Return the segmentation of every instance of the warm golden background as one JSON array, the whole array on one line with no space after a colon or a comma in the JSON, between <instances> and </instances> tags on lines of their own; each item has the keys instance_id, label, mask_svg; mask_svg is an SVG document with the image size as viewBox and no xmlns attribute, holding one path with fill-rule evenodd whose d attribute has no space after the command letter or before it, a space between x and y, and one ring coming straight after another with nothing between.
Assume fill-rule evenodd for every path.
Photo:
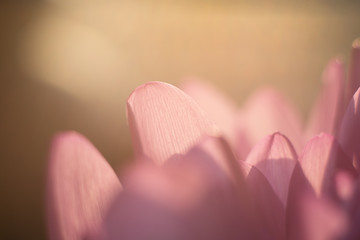
<instances>
[{"instance_id":1,"label":"warm golden background","mask_svg":"<svg viewBox=\"0 0 360 240\"><path fill-rule=\"evenodd\" d=\"M136 86L147 81L165 81L178 85L185 77L196 76L210 82L227 94L240 105L253 90L262 85L274 85L289 97L305 116L319 88L322 69L330 58L339 55L347 59L352 40L360 35L360 5L353 1L300 1L255 1L244 2L212 0L180 1L79 1L54 1L36 2L0 3L1 42L0 69L1 76L0 99L0 157L1 191L0 200L1 220L0 239L45 239L44 192L47 148L51 137L57 131L73 129L82 133L92 141L116 169L122 162L131 158L130 141L125 119L125 102L127 97Z\"/></svg>"}]
</instances>

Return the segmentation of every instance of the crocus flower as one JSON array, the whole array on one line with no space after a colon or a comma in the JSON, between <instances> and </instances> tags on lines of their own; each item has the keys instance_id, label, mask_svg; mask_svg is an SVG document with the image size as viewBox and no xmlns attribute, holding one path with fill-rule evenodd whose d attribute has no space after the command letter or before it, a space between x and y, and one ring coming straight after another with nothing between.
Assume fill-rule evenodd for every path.
<instances>
[{"instance_id":1,"label":"crocus flower","mask_svg":"<svg viewBox=\"0 0 360 240\"><path fill-rule=\"evenodd\" d=\"M127 115L135 152L135 161L121 178L121 184L117 175L102 156L86 138L75 132L61 133L54 138L50 153L48 169L47 208L49 235L51 239L272 239L317 239L360 239L360 183L359 172L360 150L360 88L360 52L359 41L355 41L349 75L348 91L344 90L344 80L343 65L337 60L331 61L324 74L325 85L315 103L308 127L302 126L296 113L275 90L264 90L253 97L242 110L236 110L229 102L213 89L194 83L184 88L188 95L181 90L166 83L152 82L140 86L130 95L127 105ZM350 102L346 108L344 102Z\"/></svg>"}]
</instances>

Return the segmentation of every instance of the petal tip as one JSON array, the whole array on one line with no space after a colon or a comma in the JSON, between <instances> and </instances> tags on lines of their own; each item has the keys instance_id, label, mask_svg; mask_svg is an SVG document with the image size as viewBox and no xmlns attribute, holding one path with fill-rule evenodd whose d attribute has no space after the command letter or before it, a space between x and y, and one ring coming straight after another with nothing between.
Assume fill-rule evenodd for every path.
<instances>
[{"instance_id":1,"label":"petal tip","mask_svg":"<svg viewBox=\"0 0 360 240\"><path fill-rule=\"evenodd\" d=\"M302 152L301 156L299 156L299 160L301 160L304 154L305 153L310 149L311 149L313 145L318 143L321 142L325 142L329 144L330 143L334 141L335 139L333 135L326 133L322 132L317 135L313 136L305 145Z\"/></svg>"},{"instance_id":2,"label":"petal tip","mask_svg":"<svg viewBox=\"0 0 360 240\"><path fill-rule=\"evenodd\" d=\"M323 132L320 133L313 138L316 139L321 139L325 138L326 139L333 140L334 138L334 136L330 134Z\"/></svg>"},{"instance_id":3,"label":"petal tip","mask_svg":"<svg viewBox=\"0 0 360 240\"><path fill-rule=\"evenodd\" d=\"M337 57L333 59L333 62L337 64L338 65L343 65L344 61L344 57L342 56L337 56Z\"/></svg>"},{"instance_id":4,"label":"petal tip","mask_svg":"<svg viewBox=\"0 0 360 240\"><path fill-rule=\"evenodd\" d=\"M352 44L353 49L357 49L360 50L360 37L359 37L355 39Z\"/></svg>"},{"instance_id":5,"label":"petal tip","mask_svg":"<svg viewBox=\"0 0 360 240\"><path fill-rule=\"evenodd\" d=\"M141 94L145 91L150 91L148 92L155 91L160 88L164 87L165 88L176 88L170 84L164 82L156 81L152 81L143 84L135 88L135 89L129 96L127 100L127 102L131 107L136 97L137 99L137 95Z\"/></svg>"},{"instance_id":6,"label":"petal tip","mask_svg":"<svg viewBox=\"0 0 360 240\"><path fill-rule=\"evenodd\" d=\"M353 94L353 99L355 102L358 101L359 97L360 99L360 86L356 91L354 95Z\"/></svg>"},{"instance_id":7,"label":"petal tip","mask_svg":"<svg viewBox=\"0 0 360 240\"><path fill-rule=\"evenodd\" d=\"M288 142L290 142L288 138L283 134L279 131L277 131L272 134L268 136L271 140L272 143L280 141L284 141L284 140Z\"/></svg>"},{"instance_id":8,"label":"petal tip","mask_svg":"<svg viewBox=\"0 0 360 240\"><path fill-rule=\"evenodd\" d=\"M286 143L286 144L289 148L294 158L296 158L297 155L294 147L292 143L288 137L284 134L278 131L276 131L271 135L273 142L271 143L277 143L275 144L282 142Z\"/></svg>"},{"instance_id":9,"label":"petal tip","mask_svg":"<svg viewBox=\"0 0 360 240\"><path fill-rule=\"evenodd\" d=\"M75 131L63 131L65 132L60 132L56 133L54 137L52 138L56 141L63 141L72 140L81 139L85 139L85 137L79 133Z\"/></svg>"},{"instance_id":10,"label":"petal tip","mask_svg":"<svg viewBox=\"0 0 360 240\"><path fill-rule=\"evenodd\" d=\"M326 69L333 69L338 70L344 67L344 57L342 56L338 56L330 60Z\"/></svg>"},{"instance_id":11,"label":"petal tip","mask_svg":"<svg viewBox=\"0 0 360 240\"><path fill-rule=\"evenodd\" d=\"M85 137L81 134L75 131L66 131L62 132L59 132L54 135L51 142L51 151L52 153L54 149L57 149L69 144L70 145L81 142L86 142L90 143L87 139L86 137Z\"/></svg>"},{"instance_id":12,"label":"petal tip","mask_svg":"<svg viewBox=\"0 0 360 240\"><path fill-rule=\"evenodd\" d=\"M279 131L277 131L272 134L271 135L272 138L274 139L283 138L287 139L287 137Z\"/></svg>"},{"instance_id":13,"label":"petal tip","mask_svg":"<svg viewBox=\"0 0 360 240\"><path fill-rule=\"evenodd\" d=\"M174 154L178 154L186 152L201 136L209 134L214 135L218 135L216 128L212 122L194 100L180 89L167 83L159 82L148 82L135 89L128 99L127 111L128 123L130 127L135 153L139 156L145 155L157 162L161 164Z\"/></svg>"}]
</instances>

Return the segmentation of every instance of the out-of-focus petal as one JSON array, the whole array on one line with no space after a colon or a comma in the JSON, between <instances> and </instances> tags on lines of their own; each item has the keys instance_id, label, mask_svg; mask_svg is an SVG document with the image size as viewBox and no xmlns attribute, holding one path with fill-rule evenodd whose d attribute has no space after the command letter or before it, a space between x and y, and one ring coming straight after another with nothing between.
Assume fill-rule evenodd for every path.
<instances>
[{"instance_id":1,"label":"out-of-focus petal","mask_svg":"<svg viewBox=\"0 0 360 240\"><path fill-rule=\"evenodd\" d=\"M207 116L219 126L232 146L234 145L236 137L236 132L234 131L235 125L235 118L237 109L234 103L230 101L227 97L221 94L218 90L203 82L198 81L194 79L190 79L182 84L181 89L196 101L200 106L207 114Z\"/></svg>"},{"instance_id":2,"label":"out-of-focus petal","mask_svg":"<svg viewBox=\"0 0 360 240\"><path fill-rule=\"evenodd\" d=\"M192 150L198 149L204 152L210 156L222 170L222 171L226 173L234 183L238 185L238 188L242 189L245 188L245 180L243 172L230 146L224 137L214 136L207 136L202 139Z\"/></svg>"},{"instance_id":3,"label":"out-of-focus petal","mask_svg":"<svg viewBox=\"0 0 360 240\"><path fill-rule=\"evenodd\" d=\"M346 111L343 119L341 125L337 139L342 148L347 155L351 160L358 171L360 170L359 165L360 167L360 87L353 97Z\"/></svg>"},{"instance_id":4,"label":"out-of-focus petal","mask_svg":"<svg viewBox=\"0 0 360 240\"><path fill-rule=\"evenodd\" d=\"M326 197L318 198L313 190L313 188L304 174L300 165L301 164L297 164L291 179L289 193L288 202L286 212L286 217L287 239L292 240L313 240L322 239L326 240L337 239L343 239L338 237L343 237L349 226L348 224L346 213L330 202Z\"/></svg>"},{"instance_id":5,"label":"out-of-focus petal","mask_svg":"<svg viewBox=\"0 0 360 240\"><path fill-rule=\"evenodd\" d=\"M231 179L202 147L195 147L185 155L170 159L161 167L154 164L139 161L137 166L128 176L124 183L125 189L111 208L106 218L101 236L104 239L198 239L257 239L254 235L254 227L248 219L252 214L242 204L241 197L234 188L236 187Z\"/></svg>"},{"instance_id":6,"label":"out-of-focus petal","mask_svg":"<svg viewBox=\"0 0 360 240\"><path fill-rule=\"evenodd\" d=\"M160 164L175 154L185 154L203 135L212 134L215 130L215 126L204 114L196 102L182 91L171 85L159 82L151 82L140 86L129 96L127 107L128 120L133 140L134 149L137 156L146 156Z\"/></svg>"},{"instance_id":7,"label":"out-of-focus petal","mask_svg":"<svg viewBox=\"0 0 360 240\"><path fill-rule=\"evenodd\" d=\"M317 100L315 102L311 112L309 122L307 127L306 138L309 139L316 135L320 134L322 132L330 134L335 134L339 123L340 119L339 119L343 112L342 106L343 106L345 76L343 63L339 59L335 59L330 61L325 70L323 74L323 86L321 91L318 96Z\"/></svg>"},{"instance_id":8,"label":"out-of-focus petal","mask_svg":"<svg viewBox=\"0 0 360 240\"><path fill-rule=\"evenodd\" d=\"M346 158L346 154L339 154L343 152L340 147L336 141L333 136L323 133L317 136L316 136L309 141L306 145L302 153L299 157L299 161L304 173L315 192L317 196L320 196L325 193L325 194L329 193L336 165L336 156ZM345 161L347 160L341 159Z\"/></svg>"},{"instance_id":9,"label":"out-of-focus petal","mask_svg":"<svg viewBox=\"0 0 360 240\"><path fill-rule=\"evenodd\" d=\"M253 235L252 239L280 239L284 235L282 218L284 211L283 207L267 180L260 171L256 169L246 162L237 160L226 140L222 137L206 137L185 156L193 155L194 156L196 152L205 154L212 159L221 170L231 181L234 185L233 192L238 200L234 210L235 215L239 213L242 217L239 219L245 227L247 234ZM209 174L207 182L211 183L216 176L215 171L211 171L214 173ZM278 218L275 222L270 215L273 211L277 213ZM193 158L192 162L202 162L201 157ZM259 224L263 226L261 231L258 228ZM189 156L185 159L189 162ZM265 211L262 213L259 207ZM268 200L264 202L265 196ZM245 175L247 179L245 181ZM246 218L246 224L244 221Z\"/></svg>"},{"instance_id":10,"label":"out-of-focus petal","mask_svg":"<svg viewBox=\"0 0 360 240\"><path fill-rule=\"evenodd\" d=\"M325 199L319 199L312 196L304 196L302 200L301 211L301 222L299 226L303 231L303 239L310 240L325 240L340 239L344 234L348 228L348 224L347 218L345 212L338 208L332 203Z\"/></svg>"},{"instance_id":11,"label":"out-of-focus petal","mask_svg":"<svg viewBox=\"0 0 360 240\"><path fill-rule=\"evenodd\" d=\"M115 240L119 239L123 240L142 239L191 239L191 232L187 232L184 226L186 223L182 215L178 212L166 205L151 198L147 198L142 194L137 194L137 192L129 191L126 188L117 198L105 217L100 233L92 236L93 240L105 239L109 240L111 239ZM150 183L145 186L152 186L153 180L149 179ZM153 190L158 193L157 189L153 187L146 192Z\"/></svg>"},{"instance_id":12,"label":"out-of-focus petal","mask_svg":"<svg viewBox=\"0 0 360 240\"><path fill-rule=\"evenodd\" d=\"M238 190L240 187L243 195L245 188L245 179L238 164L225 140L221 137L206 136L200 139L197 145L191 148L186 155L174 155L163 164L162 168L156 167L148 161L137 161L145 163L136 165L136 171L128 171L131 173L124 180L124 186L133 189L138 189L131 186L136 186L141 188L138 192L145 193L149 197L159 198L158 201L164 201L175 205L179 199L182 203L187 202L180 197L173 193L165 192L169 191L173 192L175 188L184 190L180 190L181 195L191 198L200 195L207 188L225 181L234 185ZM189 191L194 194L183 194L185 191ZM169 196L173 200L167 199ZM131 184L130 187L127 183ZM192 191L194 188L197 190Z\"/></svg>"},{"instance_id":13,"label":"out-of-focus petal","mask_svg":"<svg viewBox=\"0 0 360 240\"><path fill-rule=\"evenodd\" d=\"M303 203L302 200L304 196L315 196L315 193L311 185L304 174L299 162L297 162L294 169L290 182L289 186L288 199L286 207L286 227L287 239L292 240L304 240L302 224L302 210L301 208Z\"/></svg>"},{"instance_id":14,"label":"out-of-focus petal","mask_svg":"<svg viewBox=\"0 0 360 240\"><path fill-rule=\"evenodd\" d=\"M275 133L266 137L260 142L255 146L249 154L246 161L255 166L263 173L270 183L275 192L285 207L286 204L290 179L296 162L297 156L289 140L283 135L279 133Z\"/></svg>"},{"instance_id":15,"label":"out-of-focus petal","mask_svg":"<svg viewBox=\"0 0 360 240\"><path fill-rule=\"evenodd\" d=\"M172 167L176 170L180 167L186 167L185 172L189 172L189 169L196 169L196 176L202 176L205 187L200 187L203 191L203 196L197 210L190 214L189 220L196 228L198 238L203 239L216 239L221 238L232 239L236 239L236 236L249 237L252 239L261 239L261 236L265 236L265 231L257 229L259 225L258 216L255 216L255 210L248 191L243 173L226 140L222 137L205 137L183 157L170 159L165 166ZM201 192L198 189L194 192ZM198 225L201 221L203 223Z\"/></svg>"},{"instance_id":16,"label":"out-of-focus petal","mask_svg":"<svg viewBox=\"0 0 360 240\"><path fill-rule=\"evenodd\" d=\"M242 168L246 177L246 181L252 198L254 202L255 209L257 210L256 214L259 222L263 230L267 232L266 239L274 239L278 240L285 239L285 209L283 205L278 197L275 193L270 184L264 175L255 167L244 161L239 161Z\"/></svg>"},{"instance_id":17,"label":"out-of-focus petal","mask_svg":"<svg viewBox=\"0 0 360 240\"><path fill-rule=\"evenodd\" d=\"M352 97L360 86L360 38L359 38L355 40L354 41L352 45L352 50L350 64L348 82L347 95L345 100L345 104L348 104L351 100Z\"/></svg>"},{"instance_id":18,"label":"out-of-focus petal","mask_svg":"<svg viewBox=\"0 0 360 240\"><path fill-rule=\"evenodd\" d=\"M352 198L354 193L355 187L355 180L353 176L349 172L345 171L338 171L335 175L335 188L337 196L345 203L348 203Z\"/></svg>"},{"instance_id":19,"label":"out-of-focus petal","mask_svg":"<svg viewBox=\"0 0 360 240\"><path fill-rule=\"evenodd\" d=\"M57 135L53 141L50 156L48 170L47 203L47 207L49 234L51 239L81 239L98 231L104 216L115 195L121 191L121 185L114 171L106 161L90 142L82 136L74 132L70 132Z\"/></svg>"},{"instance_id":20,"label":"out-of-focus petal","mask_svg":"<svg viewBox=\"0 0 360 240\"><path fill-rule=\"evenodd\" d=\"M360 218L360 179L358 178L353 183L353 191L351 195L352 195L350 201L346 206L347 207L351 225L347 235L345 239L352 239L350 240L356 239L360 239L360 230L359 226Z\"/></svg>"},{"instance_id":21,"label":"out-of-focus petal","mask_svg":"<svg viewBox=\"0 0 360 240\"><path fill-rule=\"evenodd\" d=\"M289 138L293 144L298 153L301 148L303 141L303 128L300 115L292 105L278 92L272 89L262 89L255 93L248 101L244 107L244 115L246 116L247 132L248 140L254 145L265 136L277 131L281 132Z\"/></svg>"},{"instance_id":22,"label":"out-of-focus petal","mask_svg":"<svg viewBox=\"0 0 360 240\"><path fill-rule=\"evenodd\" d=\"M249 127L246 122L246 113L243 111L239 111L236 117L236 126L234 132L236 133L235 144L235 153L240 160L245 160L252 147L252 145L255 143L251 143L248 136L251 131Z\"/></svg>"}]
</instances>

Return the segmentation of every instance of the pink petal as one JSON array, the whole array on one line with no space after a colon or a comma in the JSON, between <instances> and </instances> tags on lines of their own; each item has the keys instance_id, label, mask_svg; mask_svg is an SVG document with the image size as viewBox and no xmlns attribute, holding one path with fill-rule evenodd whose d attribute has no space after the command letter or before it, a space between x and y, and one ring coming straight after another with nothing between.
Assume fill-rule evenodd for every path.
<instances>
[{"instance_id":1,"label":"pink petal","mask_svg":"<svg viewBox=\"0 0 360 240\"><path fill-rule=\"evenodd\" d=\"M222 137L209 136L204 138L194 147L192 151L197 149L202 151L212 158L221 169L225 173L230 177L233 182L237 184L239 188L245 188L245 179L241 167L240 167L236 158L232 151L232 150L227 141Z\"/></svg>"},{"instance_id":2,"label":"pink petal","mask_svg":"<svg viewBox=\"0 0 360 240\"><path fill-rule=\"evenodd\" d=\"M161 167L151 163L141 162L128 176L125 182L126 187L108 213L105 222L102 235L104 239L223 239L238 239L242 237L249 239L254 239L252 236L255 225L251 225L252 221L248 221L248 217L253 215L243 206L241 197L247 197L236 194L235 186L228 175L221 169L213 158L200 147L194 147L187 154L170 159Z\"/></svg>"},{"instance_id":3,"label":"pink petal","mask_svg":"<svg viewBox=\"0 0 360 240\"><path fill-rule=\"evenodd\" d=\"M90 142L82 136L74 132L58 134L53 141L50 156L48 170L47 207L48 220L50 239L82 239L86 236L98 231L104 215L115 195L119 193L121 189L120 183L116 175L110 166Z\"/></svg>"},{"instance_id":4,"label":"pink petal","mask_svg":"<svg viewBox=\"0 0 360 240\"><path fill-rule=\"evenodd\" d=\"M284 207L275 193L267 180L261 172L244 161L240 161L240 167L225 139L221 137L206 137L187 154L188 158L176 161L189 161L189 155L206 154L202 157L193 158L192 161L197 163L201 163L203 158L211 158L221 170L222 175L224 172L232 181L236 187L233 191L237 193L241 198L241 205L247 214L247 221L255 223L250 225L257 225L262 224L263 232L266 233L266 239L285 239L285 230L284 226L285 214ZM215 177L221 172L209 169L209 173L208 178L205 182L209 183L214 182L214 179L219 179L219 177ZM209 168L209 164L201 167L201 169ZM273 219L273 215L277 215L277 219ZM246 177L246 184L244 181L244 173ZM250 190L251 197L247 191Z\"/></svg>"},{"instance_id":5,"label":"pink petal","mask_svg":"<svg viewBox=\"0 0 360 240\"><path fill-rule=\"evenodd\" d=\"M335 178L335 185L337 196L345 203L349 203L352 198L354 193L355 187L355 180L353 176L348 172L346 171L340 171L336 173Z\"/></svg>"},{"instance_id":6,"label":"pink petal","mask_svg":"<svg viewBox=\"0 0 360 240\"><path fill-rule=\"evenodd\" d=\"M346 217L345 212L338 208L333 204L325 199L319 199L312 197L307 196L302 199L301 212L301 222L299 227L303 228L303 239L310 240L320 240L341 239L341 238L347 230L349 224Z\"/></svg>"},{"instance_id":7,"label":"pink petal","mask_svg":"<svg viewBox=\"0 0 360 240\"><path fill-rule=\"evenodd\" d=\"M313 190L304 174L299 164L297 164L294 170L290 185L288 202L286 212L286 223L288 239L293 240L342 239L344 233L348 230L349 224L347 220L346 212L334 205L326 198L317 198Z\"/></svg>"},{"instance_id":8,"label":"pink petal","mask_svg":"<svg viewBox=\"0 0 360 240\"><path fill-rule=\"evenodd\" d=\"M345 206L348 211L349 215L350 222L351 225L347 235L348 238L345 239L360 239L360 231L359 227L360 217L360 179L358 178L357 180L352 183L353 193L352 191L350 202L347 202Z\"/></svg>"},{"instance_id":9,"label":"pink petal","mask_svg":"<svg viewBox=\"0 0 360 240\"><path fill-rule=\"evenodd\" d=\"M135 152L138 157L142 156L146 156L160 164L175 154L184 154L203 136L214 132L215 126L204 114L197 104L188 96L180 90L173 86L165 83L157 82L151 82L138 87L129 97L127 106L128 120L133 140Z\"/></svg>"},{"instance_id":10,"label":"pink petal","mask_svg":"<svg viewBox=\"0 0 360 240\"><path fill-rule=\"evenodd\" d=\"M257 230L260 238L271 239L285 239L285 229L284 225L285 217L285 209L266 178L257 168L244 161L237 161L232 153L230 148L225 139L218 137L208 137L192 150L198 149L203 151L211 156L217 164L230 178L236 185L236 191L241 198L241 205L247 209L248 216L248 220L254 223L249 225L262 226L262 231ZM244 175L246 178L246 182L244 182ZM273 216L277 216L276 220Z\"/></svg>"},{"instance_id":11,"label":"pink petal","mask_svg":"<svg viewBox=\"0 0 360 240\"><path fill-rule=\"evenodd\" d=\"M221 129L224 133L226 137L230 142L233 145L235 141L236 135L234 131L235 125L235 118L237 110L236 105L223 95L216 89L211 86L206 84L202 82L191 79L184 83L181 87L188 95L194 99L207 114L209 118L217 124Z\"/></svg>"},{"instance_id":12,"label":"pink petal","mask_svg":"<svg viewBox=\"0 0 360 240\"><path fill-rule=\"evenodd\" d=\"M282 133L289 137L297 151L301 149L303 140L302 137L302 124L300 116L293 106L279 93L272 89L263 89L252 96L247 102L244 109L244 114L246 117L248 140L254 145L265 136L277 131Z\"/></svg>"},{"instance_id":13,"label":"pink petal","mask_svg":"<svg viewBox=\"0 0 360 240\"><path fill-rule=\"evenodd\" d=\"M174 155L169 159L160 167L148 161L140 161L131 169L123 181L126 189L130 189L146 198L156 201L175 209L184 209L196 203L207 189L220 185L227 185L231 184L240 190L239 187L244 187L244 179L241 171L229 148L221 137L204 137L185 155ZM240 181L240 186L236 185Z\"/></svg>"},{"instance_id":14,"label":"pink petal","mask_svg":"<svg viewBox=\"0 0 360 240\"><path fill-rule=\"evenodd\" d=\"M183 216L173 209L161 203L132 192L125 190L121 194L116 200L108 212L103 223L100 234L92 236L93 240L105 239L109 240L112 239L116 240L119 239L123 240L142 239L191 239L191 233L187 232L184 226L186 223Z\"/></svg>"},{"instance_id":15,"label":"pink petal","mask_svg":"<svg viewBox=\"0 0 360 240\"><path fill-rule=\"evenodd\" d=\"M192 79L190 79L182 85L182 89L197 102L204 111L208 114L209 118L217 124L220 128L225 137L229 142L232 148L236 151L235 153L239 158L244 160L251 148L251 145L246 136L246 125L244 119L238 112L237 108L233 102L213 87L202 82Z\"/></svg>"},{"instance_id":16,"label":"pink petal","mask_svg":"<svg viewBox=\"0 0 360 240\"><path fill-rule=\"evenodd\" d=\"M289 140L283 135L279 133L275 133L268 136L256 145L249 154L249 155L246 161L255 166L263 173L270 183L272 187L284 206L286 205L289 184L290 180L296 161L297 157L295 152Z\"/></svg>"},{"instance_id":17,"label":"pink petal","mask_svg":"<svg viewBox=\"0 0 360 240\"><path fill-rule=\"evenodd\" d=\"M239 194L242 202L240 205L245 208L248 215L248 221L252 221L256 226L261 225L264 233L266 233L266 239L285 239L285 211L284 206L274 192L270 184L263 174L257 169L246 162L242 161L237 161L225 139L221 137L207 137L200 142L197 146L192 149L190 153L193 153L197 151L202 152L213 159L216 164L232 181L236 187L233 191ZM214 174L209 174L209 179L205 182L212 182L216 175L214 170ZM245 181L244 176L246 176L246 183ZM200 161L195 159L192 161ZM273 216L277 216L276 220Z\"/></svg>"},{"instance_id":18,"label":"pink petal","mask_svg":"<svg viewBox=\"0 0 360 240\"><path fill-rule=\"evenodd\" d=\"M289 186L288 199L286 207L286 225L287 239L292 240L303 240L304 238L303 234L304 230L302 226L301 227L302 221L302 208L303 200L304 196L316 196L311 185L304 174L299 162L297 162L294 169L290 182Z\"/></svg>"},{"instance_id":19,"label":"pink petal","mask_svg":"<svg viewBox=\"0 0 360 240\"><path fill-rule=\"evenodd\" d=\"M230 147L225 139L221 137L206 137L195 147L186 156L193 155L197 152L205 154L212 159L221 170L221 172L226 174L234 185L235 189L231 190L241 199L235 201L238 203L236 208L242 213L241 221L247 221L240 224L246 227L249 232L256 232L253 238L268 239L283 239L285 233L284 228L284 208L275 194L267 180L260 171L243 161L237 161L232 152ZM212 170L206 182L210 183L214 181L216 171ZM273 220L274 212L278 215L277 220ZM262 230L257 229L259 225L262 225ZM199 162L199 159L193 159L194 162ZM247 178L246 183L244 176Z\"/></svg>"},{"instance_id":20,"label":"pink petal","mask_svg":"<svg viewBox=\"0 0 360 240\"><path fill-rule=\"evenodd\" d=\"M249 132L251 132L251 130L247 124L246 113L242 112L244 111L239 111L236 118L236 127L234 131L236 134L236 140L234 149L235 149L237 157L242 160L245 160L251 149L254 143L251 143L249 139Z\"/></svg>"},{"instance_id":21,"label":"pink petal","mask_svg":"<svg viewBox=\"0 0 360 240\"><path fill-rule=\"evenodd\" d=\"M325 134L320 134L309 141L305 147L302 153L299 157L299 161L306 177L313 188L318 197L325 193L329 193L331 181L335 170L336 164L336 158L341 156L342 151L338 144L335 140L333 136ZM342 158L346 157L343 153Z\"/></svg>"},{"instance_id":22,"label":"pink petal","mask_svg":"<svg viewBox=\"0 0 360 240\"><path fill-rule=\"evenodd\" d=\"M156 202L167 208L180 212L185 211L190 208L199 201L203 193L209 185L203 181L203 175L196 174L198 169L192 169L185 167L181 163L175 167L167 167L168 163L173 161L169 159L165 167L159 167L151 163L145 162L140 162L126 173L124 180L123 180L126 191L153 202Z\"/></svg>"},{"instance_id":23,"label":"pink petal","mask_svg":"<svg viewBox=\"0 0 360 240\"><path fill-rule=\"evenodd\" d=\"M360 103L360 87L353 97L346 111L340 127L339 134L337 139L341 146L344 151L351 160L357 170L359 170L360 162Z\"/></svg>"},{"instance_id":24,"label":"pink petal","mask_svg":"<svg viewBox=\"0 0 360 240\"><path fill-rule=\"evenodd\" d=\"M260 218L260 223L262 228L267 230L268 235L265 239L276 239L278 240L285 239L285 209L283 205L266 178L256 167L252 166L246 162L240 160L240 164L244 171L249 191L251 192L255 207L257 211L256 215Z\"/></svg>"},{"instance_id":25,"label":"pink petal","mask_svg":"<svg viewBox=\"0 0 360 240\"><path fill-rule=\"evenodd\" d=\"M350 64L349 75L349 79L347 91L347 95L345 100L345 104L349 103L350 102L352 97L360 86L360 38L359 38L355 40L354 41L352 45L352 51Z\"/></svg>"},{"instance_id":26,"label":"pink petal","mask_svg":"<svg viewBox=\"0 0 360 240\"><path fill-rule=\"evenodd\" d=\"M345 79L344 78L345 76L343 63L339 59L335 59L330 61L328 65L323 74L323 86L321 91L315 103L311 112L310 117L309 123L307 127L307 138L310 138L322 132L330 134L335 134L338 125L340 120L339 118L343 112L342 105L343 107L343 97Z\"/></svg>"}]
</instances>

